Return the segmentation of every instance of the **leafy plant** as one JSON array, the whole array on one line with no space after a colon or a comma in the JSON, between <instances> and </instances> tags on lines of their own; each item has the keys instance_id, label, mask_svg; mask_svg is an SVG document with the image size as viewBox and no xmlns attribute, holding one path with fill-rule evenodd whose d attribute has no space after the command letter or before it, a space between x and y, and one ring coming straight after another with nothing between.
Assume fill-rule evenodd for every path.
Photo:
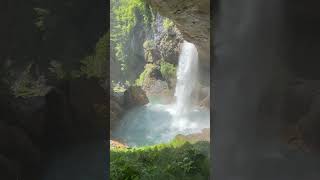
<instances>
[{"instance_id":1,"label":"leafy plant","mask_svg":"<svg viewBox=\"0 0 320 180\"><path fill-rule=\"evenodd\" d=\"M167 144L161 144L153 146L147 146L136 148L124 148L120 149L112 148L110 152L110 177L112 180L125 179L137 179L141 180L158 179L165 179L176 180L180 179L189 180L206 180L209 176L209 142L200 142L193 144L191 144L185 141L174 140Z\"/></svg>"},{"instance_id":2,"label":"leafy plant","mask_svg":"<svg viewBox=\"0 0 320 180\"><path fill-rule=\"evenodd\" d=\"M31 69L33 64L31 62L21 74L11 87L11 89L13 93L16 97L26 97L39 96L43 96L48 92L49 88L49 87L46 86L46 80L43 75L39 76L36 80L31 74Z\"/></svg>"},{"instance_id":3,"label":"leafy plant","mask_svg":"<svg viewBox=\"0 0 320 180\"><path fill-rule=\"evenodd\" d=\"M176 75L176 67L174 65L163 60L161 60L160 65L160 71L162 75L165 79L169 81L170 79L175 77Z\"/></svg>"},{"instance_id":4,"label":"leafy plant","mask_svg":"<svg viewBox=\"0 0 320 180\"><path fill-rule=\"evenodd\" d=\"M50 14L50 11L46 9L40 8L33 8L33 9L36 14L36 19L35 24L37 28L41 31L45 31L46 27L45 26L45 21L46 17Z\"/></svg>"},{"instance_id":5,"label":"leafy plant","mask_svg":"<svg viewBox=\"0 0 320 180\"><path fill-rule=\"evenodd\" d=\"M170 19L166 18L164 18L163 22L163 26L165 30L168 30L174 26L173 20L172 22Z\"/></svg>"}]
</instances>

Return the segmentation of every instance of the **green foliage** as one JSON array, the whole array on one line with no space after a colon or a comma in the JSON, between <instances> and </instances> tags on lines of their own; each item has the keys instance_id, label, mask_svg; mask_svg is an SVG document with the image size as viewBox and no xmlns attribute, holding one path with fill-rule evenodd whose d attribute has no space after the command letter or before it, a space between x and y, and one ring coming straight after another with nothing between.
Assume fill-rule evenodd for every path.
<instances>
[{"instance_id":1,"label":"green foliage","mask_svg":"<svg viewBox=\"0 0 320 180\"><path fill-rule=\"evenodd\" d=\"M127 58L125 52L125 45L128 39L129 34L136 23L136 20L135 11L143 11L144 9L144 4L142 0L112 0L111 3L111 34L110 38L115 50L115 52L117 59L121 62L125 62L126 58Z\"/></svg>"},{"instance_id":2,"label":"green foliage","mask_svg":"<svg viewBox=\"0 0 320 180\"><path fill-rule=\"evenodd\" d=\"M152 50L156 48L155 47L156 45L154 40L146 40L143 44L145 59L148 62L152 62L150 63L154 62L152 54Z\"/></svg>"},{"instance_id":3,"label":"green foliage","mask_svg":"<svg viewBox=\"0 0 320 180\"><path fill-rule=\"evenodd\" d=\"M45 29L45 22L46 18L50 13L51 12L46 9L40 8L33 8L34 11L36 15L36 20L35 24L37 28L41 31L45 31L46 27Z\"/></svg>"},{"instance_id":4,"label":"green foliage","mask_svg":"<svg viewBox=\"0 0 320 180\"><path fill-rule=\"evenodd\" d=\"M148 78L150 74L156 66L153 64L146 64L144 71L140 74L139 78L135 81L135 85L139 86L143 86L143 83L144 85L146 79Z\"/></svg>"},{"instance_id":5,"label":"green foliage","mask_svg":"<svg viewBox=\"0 0 320 180\"><path fill-rule=\"evenodd\" d=\"M170 79L175 77L176 75L176 67L174 65L163 60L161 60L160 65L160 71L162 75L166 80L170 80Z\"/></svg>"},{"instance_id":6,"label":"green foliage","mask_svg":"<svg viewBox=\"0 0 320 180\"><path fill-rule=\"evenodd\" d=\"M96 46L94 54L86 57L82 60L81 61L82 66L80 68L81 73L85 75L89 78L93 77L102 78L106 78L107 74L107 63L108 37L108 33L105 33L99 40L96 45Z\"/></svg>"},{"instance_id":7,"label":"green foliage","mask_svg":"<svg viewBox=\"0 0 320 180\"><path fill-rule=\"evenodd\" d=\"M155 44L154 40L146 40L143 44L144 49L146 50L150 50L155 48Z\"/></svg>"},{"instance_id":8,"label":"green foliage","mask_svg":"<svg viewBox=\"0 0 320 180\"><path fill-rule=\"evenodd\" d=\"M56 61L51 61L50 64L51 67L49 67L49 71L55 74L56 78L58 79L62 79L66 78L66 74L67 75L64 69L62 64Z\"/></svg>"},{"instance_id":9,"label":"green foliage","mask_svg":"<svg viewBox=\"0 0 320 180\"><path fill-rule=\"evenodd\" d=\"M165 30L168 30L174 26L173 20L172 22L170 19L166 18L164 18L163 23L163 28L164 26Z\"/></svg>"},{"instance_id":10,"label":"green foliage","mask_svg":"<svg viewBox=\"0 0 320 180\"><path fill-rule=\"evenodd\" d=\"M121 83L115 83L113 80L111 83L113 92L117 93L121 93L125 92L126 88L125 89L124 85L119 84Z\"/></svg>"},{"instance_id":11,"label":"green foliage","mask_svg":"<svg viewBox=\"0 0 320 180\"><path fill-rule=\"evenodd\" d=\"M123 180L143 180L156 179L163 180L161 179L178 180L182 179L185 180L207 180L209 177L209 142L200 142L193 144L183 141L175 140L168 144L163 144L152 146L148 146L130 149L131 148L117 149L111 149L110 154L110 178L113 180L125 179Z\"/></svg>"},{"instance_id":12,"label":"green foliage","mask_svg":"<svg viewBox=\"0 0 320 180\"><path fill-rule=\"evenodd\" d=\"M15 81L11 88L11 89L13 93L16 97L25 97L40 96L44 96L48 91L49 89L50 88L45 85L46 80L45 80L44 76L38 76L38 78L36 80L31 74L31 69L33 64L29 64L26 68L22 73L19 78Z\"/></svg>"},{"instance_id":13,"label":"green foliage","mask_svg":"<svg viewBox=\"0 0 320 180\"><path fill-rule=\"evenodd\" d=\"M137 14L143 15L143 22L146 28L152 20L152 15L149 8L145 4L144 0L111 0L111 33L110 37L111 43L111 47L114 51L116 59L121 62L121 70L126 71L128 67L128 59L129 61L127 45L130 38L130 35L133 36L132 31L135 26L138 22L138 18Z\"/></svg>"}]
</instances>

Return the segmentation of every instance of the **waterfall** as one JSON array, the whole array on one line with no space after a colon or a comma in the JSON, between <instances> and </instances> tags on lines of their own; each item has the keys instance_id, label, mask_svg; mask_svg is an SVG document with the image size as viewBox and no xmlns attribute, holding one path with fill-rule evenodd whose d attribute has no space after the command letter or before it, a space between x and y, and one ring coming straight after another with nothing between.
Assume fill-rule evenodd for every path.
<instances>
[{"instance_id":1,"label":"waterfall","mask_svg":"<svg viewBox=\"0 0 320 180\"><path fill-rule=\"evenodd\" d=\"M198 53L194 44L185 41L181 45L181 51L177 71L177 80L175 92L176 102L172 104L166 104L150 103L142 107L139 107L132 109L124 115L119 126L113 131L112 136L130 146L152 145L170 141L178 134L184 134L184 135L201 132L205 128L210 128L210 112L204 109L202 109L196 106L192 106L197 97L196 94L198 83Z\"/></svg>"},{"instance_id":2,"label":"waterfall","mask_svg":"<svg viewBox=\"0 0 320 180\"><path fill-rule=\"evenodd\" d=\"M179 61L177 73L177 80L175 92L176 102L176 115L179 116L189 112L192 105L192 103L195 97L193 93L196 88L198 81L198 53L196 48L194 44L184 41L182 44L181 52L179 57Z\"/></svg>"}]
</instances>

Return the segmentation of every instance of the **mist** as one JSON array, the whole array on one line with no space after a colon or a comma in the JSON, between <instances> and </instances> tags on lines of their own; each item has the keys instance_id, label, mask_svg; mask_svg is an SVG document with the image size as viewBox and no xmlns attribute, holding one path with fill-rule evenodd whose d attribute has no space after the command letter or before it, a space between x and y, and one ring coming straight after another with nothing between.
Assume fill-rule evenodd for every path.
<instances>
[{"instance_id":1,"label":"mist","mask_svg":"<svg viewBox=\"0 0 320 180\"><path fill-rule=\"evenodd\" d=\"M292 40L295 29L291 29L288 23L292 23L288 14L290 12L285 1L273 0L269 1L255 0L236 1L232 0L218 1L217 13L215 15L214 55L213 72L214 94L212 102L214 103L214 111L211 125L213 138L212 149L213 164L212 179L217 180L273 180L318 179L316 155L290 152L286 144L282 142L280 137L285 123L284 116L284 100L286 87L295 74L292 68L295 57L292 47Z\"/></svg>"}]
</instances>

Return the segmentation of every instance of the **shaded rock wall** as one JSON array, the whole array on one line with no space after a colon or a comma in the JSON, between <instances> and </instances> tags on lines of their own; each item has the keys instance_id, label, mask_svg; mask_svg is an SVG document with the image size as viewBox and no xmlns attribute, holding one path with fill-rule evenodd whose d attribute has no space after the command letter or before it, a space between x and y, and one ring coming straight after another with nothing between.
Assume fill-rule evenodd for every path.
<instances>
[{"instance_id":1,"label":"shaded rock wall","mask_svg":"<svg viewBox=\"0 0 320 180\"><path fill-rule=\"evenodd\" d=\"M0 103L1 107L0 132L0 166L7 166L0 175L1 179L15 179L20 178L34 180L41 177L41 173L46 168L45 164L47 161L47 153L61 147L82 142L99 139L103 140L108 128L107 119L107 92L100 86L98 81L94 79L77 79L63 82L56 87L51 89L45 97L21 98L16 98L10 95L3 97Z\"/></svg>"},{"instance_id":2,"label":"shaded rock wall","mask_svg":"<svg viewBox=\"0 0 320 180\"><path fill-rule=\"evenodd\" d=\"M83 0L51 1L53 0L37 1L4 0L0 2L0 14L2 25L0 32L0 66L5 61L9 60L16 63L18 67L24 66L24 62L34 61L43 73L48 71L48 62L55 60L63 63L66 67L70 68L79 66L79 59L93 52L95 44L102 35L107 31L106 14L106 2L96 0L92 1L88 0Z\"/></svg>"}]
</instances>

